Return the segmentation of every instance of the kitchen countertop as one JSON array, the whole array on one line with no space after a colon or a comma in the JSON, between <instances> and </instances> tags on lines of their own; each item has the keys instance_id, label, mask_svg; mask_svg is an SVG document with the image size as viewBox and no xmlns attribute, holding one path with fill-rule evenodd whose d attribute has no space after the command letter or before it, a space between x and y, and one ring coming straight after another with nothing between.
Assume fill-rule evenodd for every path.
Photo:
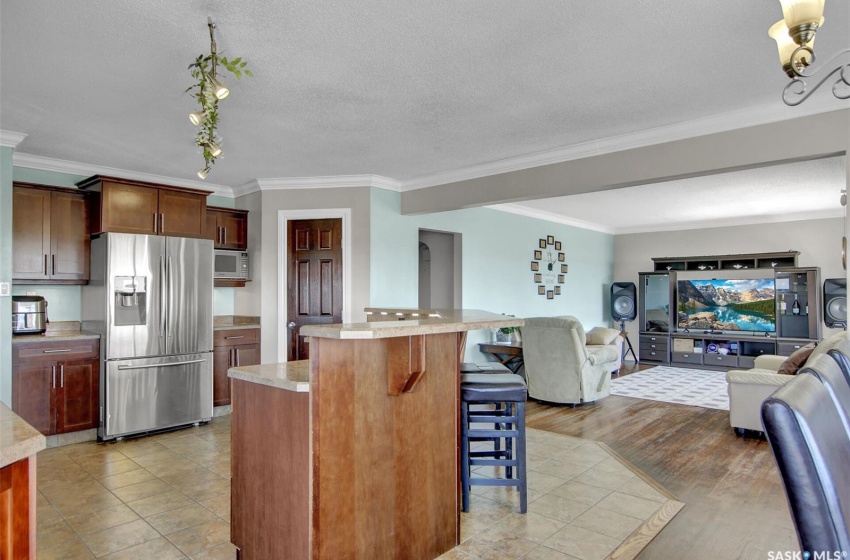
<instances>
[{"instance_id":1,"label":"kitchen countertop","mask_svg":"<svg viewBox=\"0 0 850 560\"><path fill-rule=\"evenodd\" d=\"M0 468L34 455L46 447L46 441L45 437L6 406L0 401Z\"/></svg>"},{"instance_id":2,"label":"kitchen countertop","mask_svg":"<svg viewBox=\"0 0 850 560\"><path fill-rule=\"evenodd\" d=\"M90 339L99 339L100 335L96 333L87 331L80 330L80 322L75 321L52 322L47 324L47 331L43 334L29 334L13 335L12 340L12 344L39 342L51 342Z\"/></svg>"},{"instance_id":3,"label":"kitchen countertop","mask_svg":"<svg viewBox=\"0 0 850 560\"><path fill-rule=\"evenodd\" d=\"M213 321L214 330L235 329L241 329L260 328L260 317L254 316L222 315L220 316L214 316Z\"/></svg>"},{"instance_id":4,"label":"kitchen countertop","mask_svg":"<svg viewBox=\"0 0 850 560\"><path fill-rule=\"evenodd\" d=\"M492 328L524 326L523 319L480 310L468 309L458 310L437 310L441 318L430 318L418 320L390 321L324 325L305 325L299 331L299 335L323 338L348 339L371 339L465 331Z\"/></svg>"},{"instance_id":5,"label":"kitchen countertop","mask_svg":"<svg viewBox=\"0 0 850 560\"><path fill-rule=\"evenodd\" d=\"M296 361L272 364L234 367L228 370L228 377L296 392L309 392L309 360Z\"/></svg>"}]
</instances>

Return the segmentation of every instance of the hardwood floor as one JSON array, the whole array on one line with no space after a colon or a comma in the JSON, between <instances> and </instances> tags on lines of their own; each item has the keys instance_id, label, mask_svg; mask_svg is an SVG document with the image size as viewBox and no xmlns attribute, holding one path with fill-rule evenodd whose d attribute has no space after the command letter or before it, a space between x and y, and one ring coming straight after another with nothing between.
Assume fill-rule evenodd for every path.
<instances>
[{"instance_id":1,"label":"hardwood floor","mask_svg":"<svg viewBox=\"0 0 850 560\"><path fill-rule=\"evenodd\" d=\"M738 438L730 426L726 411L622 397L612 395L596 403L577 407L547 405L530 400L527 409L527 427L604 442L679 498L686 506L637 558L641 560L682 558L695 559L766 559L769 551L799 550L782 483L767 441L763 439Z\"/></svg>"}]
</instances>

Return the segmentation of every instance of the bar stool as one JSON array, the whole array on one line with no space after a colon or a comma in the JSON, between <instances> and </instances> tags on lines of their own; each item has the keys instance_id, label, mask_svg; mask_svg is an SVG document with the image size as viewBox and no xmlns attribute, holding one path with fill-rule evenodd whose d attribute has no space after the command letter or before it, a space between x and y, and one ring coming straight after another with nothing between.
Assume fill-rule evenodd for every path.
<instances>
[{"instance_id":1,"label":"bar stool","mask_svg":"<svg viewBox=\"0 0 850 560\"><path fill-rule=\"evenodd\" d=\"M520 513L527 513L525 404L527 399L527 387L522 377L515 374L486 374L461 374L461 465L462 511L469 512L469 494L471 485L494 486L517 486L520 496ZM505 466L506 478L473 478L470 471L472 466ZM470 441L493 441L495 449L470 451ZM495 409L471 410L469 405L492 405ZM472 428L471 424L491 424L492 428ZM503 437L505 441L504 450L498 443Z\"/></svg>"}]
</instances>

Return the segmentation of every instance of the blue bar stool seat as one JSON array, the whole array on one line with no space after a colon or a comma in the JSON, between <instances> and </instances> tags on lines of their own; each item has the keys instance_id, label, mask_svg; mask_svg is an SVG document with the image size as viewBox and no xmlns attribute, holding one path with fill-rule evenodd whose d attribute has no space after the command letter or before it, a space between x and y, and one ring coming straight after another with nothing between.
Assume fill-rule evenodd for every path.
<instances>
[{"instance_id":1,"label":"blue bar stool seat","mask_svg":"<svg viewBox=\"0 0 850 560\"><path fill-rule=\"evenodd\" d=\"M526 513L527 507L525 408L527 397L527 387L523 378L515 374L470 373L461 375L461 465L462 511L469 512L469 494L471 485L496 486L517 486L520 496L520 513ZM472 477L471 470L473 466L505 467L505 478ZM469 444L473 441L493 441L494 449L472 451ZM469 405L493 405L483 408L471 409ZM505 440L504 450L500 444L501 438ZM488 424L483 429L479 424Z\"/></svg>"}]
</instances>

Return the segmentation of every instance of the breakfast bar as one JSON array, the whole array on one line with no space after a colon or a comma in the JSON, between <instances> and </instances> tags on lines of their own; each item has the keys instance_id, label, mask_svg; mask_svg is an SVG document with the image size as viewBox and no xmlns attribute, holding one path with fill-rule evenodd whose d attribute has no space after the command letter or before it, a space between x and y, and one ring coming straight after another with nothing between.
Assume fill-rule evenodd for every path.
<instances>
[{"instance_id":1,"label":"breakfast bar","mask_svg":"<svg viewBox=\"0 0 850 560\"><path fill-rule=\"evenodd\" d=\"M440 311L438 318L368 323L306 326L299 333L310 338L310 361L233 368L229 370L232 386L232 540L244 560L267 558L317 559L376 558L435 558L459 544L458 464L459 366L466 331L522 325L523 320L478 310Z\"/></svg>"}]
</instances>

